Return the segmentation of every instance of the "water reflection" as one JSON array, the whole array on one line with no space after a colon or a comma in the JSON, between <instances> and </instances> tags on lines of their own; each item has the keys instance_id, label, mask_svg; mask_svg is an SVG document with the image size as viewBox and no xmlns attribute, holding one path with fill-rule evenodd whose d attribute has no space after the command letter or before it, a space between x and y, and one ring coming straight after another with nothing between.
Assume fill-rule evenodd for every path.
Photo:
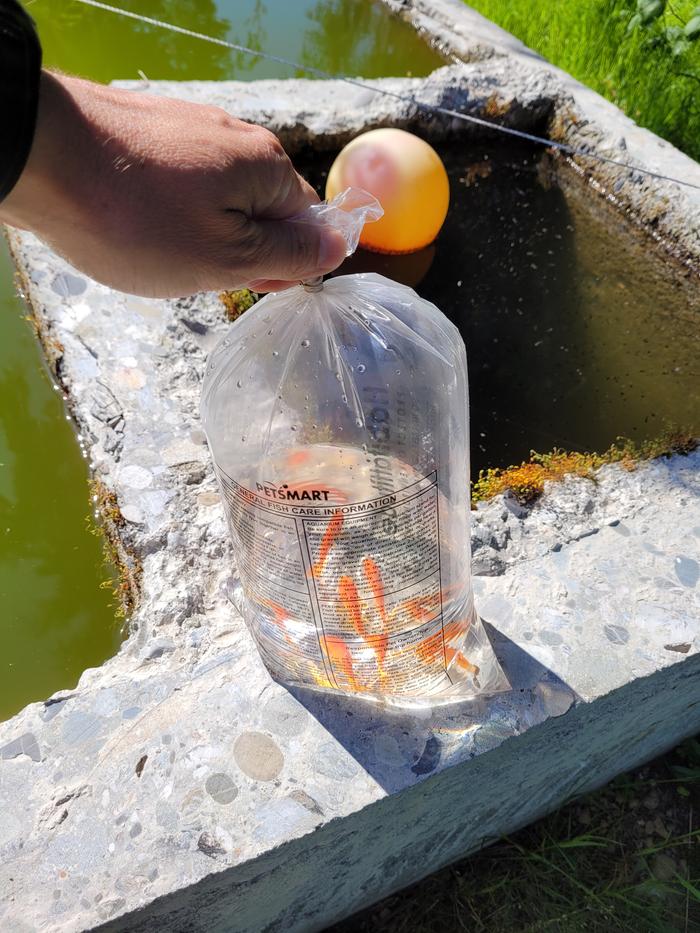
<instances>
[{"instance_id":1,"label":"water reflection","mask_svg":"<svg viewBox=\"0 0 700 933\"><path fill-rule=\"evenodd\" d=\"M230 50L156 27L76 3L67 3L63 0L38 0L30 8L41 38L46 65L104 82L117 78L136 78L141 71L150 78L165 78L177 80L199 77L222 79L231 77L233 66ZM228 38L232 25L214 0L123 0L123 8L149 17L174 23L219 39ZM251 68L255 62L248 58L236 64L241 68ZM255 42L255 23L250 26L250 38Z\"/></svg>"},{"instance_id":2,"label":"water reflection","mask_svg":"<svg viewBox=\"0 0 700 933\"><path fill-rule=\"evenodd\" d=\"M372 78L387 75L426 75L444 63L444 59L421 39L409 25L393 15L377 0L188 0L125 0L123 8L208 35L327 70ZM294 77L294 69L109 13L62 0L35 0L31 7L42 40L45 64L101 81L137 77L141 71L150 79L209 80Z\"/></svg>"},{"instance_id":3,"label":"water reflection","mask_svg":"<svg viewBox=\"0 0 700 933\"><path fill-rule=\"evenodd\" d=\"M269 11L263 0L254 0L253 6L242 22L238 22L233 30L229 30L228 40L257 51L265 51L268 45L268 32L266 28L266 23ZM255 57L241 52L231 52L232 66L238 78L242 78L247 73L254 69L259 60Z\"/></svg>"},{"instance_id":4,"label":"water reflection","mask_svg":"<svg viewBox=\"0 0 700 933\"><path fill-rule=\"evenodd\" d=\"M305 30L302 51L303 62L336 74L357 76L426 74L439 65L436 53L423 42L415 42L416 35L412 28L397 18L386 16L384 11L374 2L358 2L354 0L321 0L307 6L306 18L312 27ZM407 55L409 42L411 47L411 59Z\"/></svg>"}]
</instances>

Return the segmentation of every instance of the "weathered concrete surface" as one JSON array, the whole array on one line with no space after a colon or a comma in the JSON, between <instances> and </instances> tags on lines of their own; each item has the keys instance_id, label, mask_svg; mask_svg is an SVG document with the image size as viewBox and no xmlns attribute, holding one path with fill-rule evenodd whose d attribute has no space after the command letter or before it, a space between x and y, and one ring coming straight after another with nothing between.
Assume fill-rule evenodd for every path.
<instances>
[{"instance_id":1,"label":"weathered concrete surface","mask_svg":"<svg viewBox=\"0 0 700 933\"><path fill-rule=\"evenodd\" d=\"M638 172L579 156L573 160L612 199L648 226L651 234L667 241L684 258L697 259L700 221L700 165L649 131L640 127L611 102L544 59L513 36L469 7L461 0L382 0L392 9L411 21L432 42L445 52L465 62L465 78L475 73L490 77L495 87L494 104L487 111L488 116L498 122L506 122L508 103L519 101L524 90L533 86L541 89L551 104L545 136L574 146L694 184L695 189L650 178Z\"/></svg>"},{"instance_id":2,"label":"weathered concrete surface","mask_svg":"<svg viewBox=\"0 0 700 933\"><path fill-rule=\"evenodd\" d=\"M527 81L506 74L502 62L492 61L475 66L462 64L443 67L424 79L359 79L365 86L354 85L340 80L321 81L304 79L264 80L249 82L221 81L116 81L115 85L144 93L155 93L219 106L242 119L261 123L281 136L288 151L293 154L307 144L321 151L339 148L364 129L382 126L419 127L422 135L439 140L456 131L466 136L483 134L483 129L419 110L411 97L425 104L450 107L479 116L489 106L503 109L500 118L505 125L528 130L543 125L552 112L552 80L548 73L527 76ZM403 101L386 94L399 94L409 100Z\"/></svg>"},{"instance_id":3,"label":"weathered concrete surface","mask_svg":"<svg viewBox=\"0 0 700 933\"><path fill-rule=\"evenodd\" d=\"M538 816L568 797L594 787L700 729L700 634L699 630L700 453L642 466L634 473L607 467L595 483L573 479L554 488L528 513L507 498L492 502L475 515L474 541L477 601L514 687L511 693L417 717L288 692L270 681L239 618L224 595L236 569L196 410L205 356L226 325L215 295L163 303L120 295L85 279L30 236L12 235L12 246L45 342L58 357L58 370L96 475L116 495L124 523L116 529L125 557L142 567L141 597L129 637L116 657L83 675L77 688L30 707L0 727L0 929L11 931L87 929L105 923L111 930L315 930ZM301 120L321 136L324 123L312 97L323 105L328 87L298 83L216 89L220 102L240 113L246 93L251 119L261 94L287 107L290 138L299 140ZM376 117L369 102L346 109L351 128ZM328 119L333 139L348 131L336 110ZM178 89L203 100L207 86Z\"/></svg>"},{"instance_id":4,"label":"weathered concrete surface","mask_svg":"<svg viewBox=\"0 0 700 933\"><path fill-rule=\"evenodd\" d=\"M448 56L454 56L465 62L481 62L496 57L526 55L545 61L515 37L465 4L462 0L382 0L390 9L412 23L428 42Z\"/></svg>"}]
</instances>

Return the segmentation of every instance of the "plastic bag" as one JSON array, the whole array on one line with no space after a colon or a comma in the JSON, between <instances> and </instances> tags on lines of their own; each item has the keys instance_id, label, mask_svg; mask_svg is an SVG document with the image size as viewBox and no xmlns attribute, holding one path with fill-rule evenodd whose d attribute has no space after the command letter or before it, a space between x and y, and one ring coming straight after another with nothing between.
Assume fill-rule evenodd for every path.
<instances>
[{"instance_id":1,"label":"plastic bag","mask_svg":"<svg viewBox=\"0 0 700 933\"><path fill-rule=\"evenodd\" d=\"M305 285L267 295L237 320L211 354L205 375L201 411L234 543L242 589L241 610L272 677L286 684L343 693L402 706L432 706L509 688L474 608L470 575L468 415L466 353L460 334L435 305L423 300L411 289L376 274L358 274ZM350 189L328 204L316 205L294 222L329 223L343 230L352 252L366 216L382 216L377 202L368 194Z\"/></svg>"}]
</instances>

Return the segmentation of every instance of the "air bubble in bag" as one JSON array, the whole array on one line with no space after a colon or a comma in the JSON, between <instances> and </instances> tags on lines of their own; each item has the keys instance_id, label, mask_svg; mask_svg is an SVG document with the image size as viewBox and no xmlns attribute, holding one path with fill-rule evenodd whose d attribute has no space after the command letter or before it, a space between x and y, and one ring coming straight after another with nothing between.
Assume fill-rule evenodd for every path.
<instances>
[{"instance_id":1,"label":"air bubble in bag","mask_svg":"<svg viewBox=\"0 0 700 933\"><path fill-rule=\"evenodd\" d=\"M237 320L211 354L205 374L201 412L223 499L241 581L241 609L269 673L280 682L399 706L430 707L509 689L474 606L470 574L468 401L466 352L460 334L437 307L407 288L377 274L355 274L300 286L266 296ZM351 188L327 204L315 205L292 223L329 223L343 231L352 253L364 222L381 216L381 208L369 194Z\"/></svg>"}]
</instances>

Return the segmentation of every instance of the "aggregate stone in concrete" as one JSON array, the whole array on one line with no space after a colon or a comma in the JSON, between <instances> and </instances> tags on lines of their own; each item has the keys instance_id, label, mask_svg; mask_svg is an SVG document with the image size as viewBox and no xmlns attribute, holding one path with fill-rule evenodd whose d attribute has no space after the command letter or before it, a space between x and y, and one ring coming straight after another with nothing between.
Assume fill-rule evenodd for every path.
<instances>
[{"instance_id":1,"label":"aggregate stone in concrete","mask_svg":"<svg viewBox=\"0 0 700 933\"><path fill-rule=\"evenodd\" d=\"M477 604L513 687L508 693L438 710L410 714L283 688L271 681L227 593L236 582L236 565L196 409L206 355L227 325L215 294L162 303L116 293L85 278L30 235L12 233L11 244L46 349L53 358L95 476L115 494L122 518L115 541L141 592L128 637L116 657L84 673L76 686L30 706L0 728L0 928L7 931L144 930L316 930L544 813L572 795L593 788L700 729L700 582L700 453L641 465L634 473L609 466L592 481L571 479L553 488L530 510L503 496L474 514L473 541ZM216 88L217 101L255 117L256 98L287 102L289 145L312 125L320 142L326 117L334 140L362 126L357 107L325 114L315 109L316 99L328 106L328 87L296 83ZM426 83L426 93L472 96L470 85L451 71ZM538 90L518 112L524 126L544 99ZM182 86L181 95L205 100L207 87Z\"/></svg>"}]
</instances>

